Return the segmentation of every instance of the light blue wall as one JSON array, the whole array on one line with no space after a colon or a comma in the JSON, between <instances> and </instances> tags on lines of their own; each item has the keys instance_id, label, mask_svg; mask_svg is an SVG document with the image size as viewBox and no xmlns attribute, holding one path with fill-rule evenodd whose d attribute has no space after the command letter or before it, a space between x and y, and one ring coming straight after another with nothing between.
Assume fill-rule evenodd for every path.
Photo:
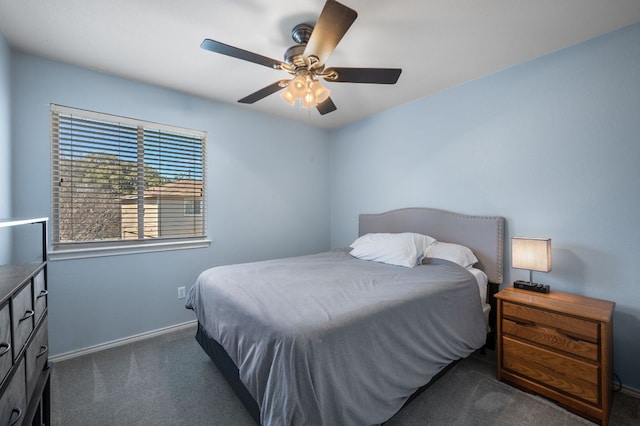
<instances>
[{"instance_id":1,"label":"light blue wall","mask_svg":"<svg viewBox=\"0 0 640 426\"><path fill-rule=\"evenodd\" d=\"M292 255L308 254L328 249L330 244L329 211L329 168L330 152L328 131L311 128L302 123L282 120L245 110L21 53L12 53L11 60L13 94L12 113L14 127L13 214L25 216L50 216L50 145L49 104L53 103L200 130L208 131L207 153L208 157L207 193L209 210L207 215L209 236L214 242L209 248L76 260L50 262L49 271L50 300L49 317L51 355L58 354L193 320L194 316L177 297L177 286L190 286L202 270L211 266Z\"/></svg>"},{"instance_id":2,"label":"light blue wall","mask_svg":"<svg viewBox=\"0 0 640 426\"><path fill-rule=\"evenodd\" d=\"M6 218L11 217L11 125L10 100L10 51L2 34L0 32L0 218ZM6 229L0 229L0 265L9 262L10 256L10 232Z\"/></svg>"},{"instance_id":3,"label":"light blue wall","mask_svg":"<svg viewBox=\"0 0 640 426\"><path fill-rule=\"evenodd\" d=\"M615 300L615 370L626 385L640 390L636 360L640 354L640 279L633 266L639 257L640 177L638 136L640 132L640 25L634 25L572 48L411 103L331 133L241 109L19 53L9 55L7 45L0 38L0 198L15 216L50 215L49 104L55 103L208 131L209 233L214 242L211 248L50 263L50 340L54 355L194 319L176 297L176 286L191 284L200 270L215 265L314 252L349 244L356 236L358 214L409 206L431 206L468 213L504 215L508 220L507 235L543 236L553 238L554 271L535 276L555 289ZM526 272L507 269L507 282L526 277ZM6 176L13 155L13 173ZM305 138L287 137L303 133Z\"/></svg>"},{"instance_id":4,"label":"light blue wall","mask_svg":"<svg viewBox=\"0 0 640 426\"><path fill-rule=\"evenodd\" d=\"M640 278L637 269L640 247L640 23L525 64L404 105L332 133L331 233L333 247L348 245L356 236L358 214L414 206L428 206L468 213L506 216L508 236L552 237L553 271L534 274L537 281L550 284L552 288L615 301L615 369L625 385L640 389ZM514 279L528 279L528 272L507 268L507 284Z\"/></svg>"}]
</instances>

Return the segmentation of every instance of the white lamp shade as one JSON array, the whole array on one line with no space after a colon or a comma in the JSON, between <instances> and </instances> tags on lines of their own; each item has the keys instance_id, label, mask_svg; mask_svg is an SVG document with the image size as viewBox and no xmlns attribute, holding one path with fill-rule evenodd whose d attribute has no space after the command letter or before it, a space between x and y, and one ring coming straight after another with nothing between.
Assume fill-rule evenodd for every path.
<instances>
[{"instance_id":1,"label":"white lamp shade","mask_svg":"<svg viewBox=\"0 0 640 426\"><path fill-rule=\"evenodd\" d=\"M315 107L317 104L315 97L312 91L308 90L302 99L301 106L305 109L309 109Z\"/></svg>"},{"instance_id":2,"label":"white lamp shade","mask_svg":"<svg viewBox=\"0 0 640 426\"><path fill-rule=\"evenodd\" d=\"M295 97L292 92L293 91L290 91L288 87L281 93L281 97L287 101L287 102L293 106L295 106L295 101L296 101Z\"/></svg>"},{"instance_id":3,"label":"white lamp shade","mask_svg":"<svg viewBox=\"0 0 640 426\"><path fill-rule=\"evenodd\" d=\"M313 92L315 99L316 104L320 104L330 97L330 91L326 88L318 81L314 81L310 86L310 90Z\"/></svg>"},{"instance_id":4,"label":"white lamp shade","mask_svg":"<svg viewBox=\"0 0 640 426\"><path fill-rule=\"evenodd\" d=\"M544 272L549 272L552 268L551 245L551 239L537 238L512 237L512 268Z\"/></svg>"},{"instance_id":5,"label":"white lamp shade","mask_svg":"<svg viewBox=\"0 0 640 426\"><path fill-rule=\"evenodd\" d=\"M308 84L306 75L299 74L291 82L288 87L294 98L298 99L302 99L305 95L307 91L307 84Z\"/></svg>"}]
</instances>

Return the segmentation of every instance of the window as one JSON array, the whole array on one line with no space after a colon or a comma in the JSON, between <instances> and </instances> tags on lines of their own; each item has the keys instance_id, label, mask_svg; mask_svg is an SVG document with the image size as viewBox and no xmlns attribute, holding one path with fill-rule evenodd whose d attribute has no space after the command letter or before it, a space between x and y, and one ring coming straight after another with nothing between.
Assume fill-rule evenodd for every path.
<instances>
[{"instance_id":1,"label":"window","mask_svg":"<svg viewBox=\"0 0 640 426\"><path fill-rule=\"evenodd\" d=\"M206 214L205 185L206 133L121 117L70 108L51 104L53 230L53 250L87 249L134 246L144 244L204 240L206 235L205 222Z\"/></svg>"},{"instance_id":2,"label":"window","mask_svg":"<svg viewBox=\"0 0 640 426\"><path fill-rule=\"evenodd\" d=\"M184 203L184 213L186 216L201 215L202 213L202 204L201 200L193 199L195 200L185 200Z\"/></svg>"}]
</instances>

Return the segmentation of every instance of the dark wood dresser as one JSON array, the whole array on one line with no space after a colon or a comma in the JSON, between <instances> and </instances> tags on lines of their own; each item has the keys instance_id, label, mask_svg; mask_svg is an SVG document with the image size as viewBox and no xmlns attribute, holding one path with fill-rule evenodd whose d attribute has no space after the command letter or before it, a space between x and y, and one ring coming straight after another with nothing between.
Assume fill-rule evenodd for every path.
<instances>
[{"instance_id":1,"label":"dark wood dresser","mask_svg":"<svg viewBox=\"0 0 640 426\"><path fill-rule=\"evenodd\" d=\"M600 424L607 425L612 401L613 346L612 341L614 302L554 291L548 294L543 294L511 287L497 293L498 379L522 389L539 394L555 401L566 409Z\"/></svg>"},{"instance_id":2,"label":"dark wood dresser","mask_svg":"<svg viewBox=\"0 0 640 426\"><path fill-rule=\"evenodd\" d=\"M0 425L50 425L50 399L48 353L47 307L48 303L47 266L47 218L18 220L0 220L0 228L9 228L25 226L36 227L41 240L42 259L32 263L0 264ZM2 235L15 243L18 236L7 233Z\"/></svg>"}]
</instances>

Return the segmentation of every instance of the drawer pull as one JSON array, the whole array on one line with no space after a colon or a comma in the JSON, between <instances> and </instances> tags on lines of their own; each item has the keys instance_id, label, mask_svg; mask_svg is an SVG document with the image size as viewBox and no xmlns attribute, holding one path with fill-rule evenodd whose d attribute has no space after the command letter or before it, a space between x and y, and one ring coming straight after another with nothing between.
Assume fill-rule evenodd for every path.
<instances>
[{"instance_id":1,"label":"drawer pull","mask_svg":"<svg viewBox=\"0 0 640 426\"><path fill-rule=\"evenodd\" d=\"M10 343L6 342L2 342L1 344L0 342L0 357L4 355L10 351L11 347Z\"/></svg>"},{"instance_id":2,"label":"drawer pull","mask_svg":"<svg viewBox=\"0 0 640 426\"><path fill-rule=\"evenodd\" d=\"M12 426L17 425L22 416L22 409L20 408L15 408L13 409L12 409L10 418L9 419L10 421L9 426ZM13 420L11 419L14 417L14 413L18 413L17 414Z\"/></svg>"},{"instance_id":3,"label":"drawer pull","mask_svg":"<svg viewBox=\"0 0 640 426\"><path fill-rule=\"evenodd\" d=\"M48 290L42 290L38 296L36 298L38 299L42 297L44 297L48 295Z\"/></svg>"},{"instance_id":4,"label":"drawer pull","mask_svg":"<svg viewBox=\"0 0 640 426\"><path fill-rule=\"evenodd\" d=\"M42 345L40 349L40 351L36 356L36 358L38 358L46 354L48 350L48 346L44 345Z\"/></svg>"},{"instance_id":5,"label":"drawer pull","mask_svg":"<svg viewBox=\"0 0 640 426\"><path fill-rule=\"evenodd\" d=\"M583 340L582 339L573 335L566 331L561 329L556 329L556 331L560 334L564 336L570 340L575 342L579 342Z\"/></svg>"},{"instance_id":6,"label":"drawer pull","mask_svg":"<svg viewBox=\"0 0 640 426\"><path fill-rule=\"evenodd\" d=\"M23 318L19 319L19 322L21 322L28 319L32 317L35 313L33 310L27 310Z\"/></svg>"},{"instance_id":7,"label":"drawer pull","mask_svg":"<svg viewBox=\"0 0 640 426\"><path fill-rule=\"evenodd\" d=\"M532 321L516 319L512 319L513 322L520 326L529 327L534 327L537 325Z\"/></svg>"}]
</instances>

